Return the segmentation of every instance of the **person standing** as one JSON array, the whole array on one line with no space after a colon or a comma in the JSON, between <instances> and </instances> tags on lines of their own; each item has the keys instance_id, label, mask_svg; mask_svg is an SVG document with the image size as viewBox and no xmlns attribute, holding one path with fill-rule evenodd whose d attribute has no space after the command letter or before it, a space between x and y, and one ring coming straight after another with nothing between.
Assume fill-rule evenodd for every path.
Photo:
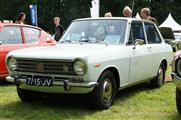
<instances>
[{"instance_id":1,"label":"person standing","mask_svg":"<svg viewBox=\"0 0 181 120\"><path fill-rule=\"evenodd\" d=\"M25 24L26 14L22 12L20 13L19 14L15 22L15 23L20 24Z\"/></svg>"},{"instance_id":2,"label":"person standing","mask_svg":"<svg viewBox=\"0 0 181 120\"><path fill-rule=\"evenodd\" d=\"M154 22L158 27L158 23L157 20L155 18L150 16L150 9L148 8L142 8L140 14L141 18L147 20Z\"/></svg>"},{"instance_id":3,"label":"person standing","mask_svg":"<svg viewBox=\"0 0 181 120\"><path fill-rule=\"evenodd\" d=\"M125 6L125 8L123 10L123 16L126 17L130 17L131 19L132 15L132 11L130 7L129 6Z\"/></svg>"},{"instance_id":4,"label":"person standing","mask_svg":"<svg viewBox=\"0 0 181 120\"><path fill-rule=\"evenodd\" d=\"M106 12L108 13L105 13L104 17L112 17L112 13L110 12Z\"/></svg>"},{"instance_id":5,"label":"person standing","mask_svg":"<svg viewBox=\"0 0 181 120\"><path fill-rule=\"evenodd\" d=\"M62 35L64 30L62 25L60 24L61 20L59 17L54 17L55 31L54 39L58 42Z\"/></svg>"}]
</instances>

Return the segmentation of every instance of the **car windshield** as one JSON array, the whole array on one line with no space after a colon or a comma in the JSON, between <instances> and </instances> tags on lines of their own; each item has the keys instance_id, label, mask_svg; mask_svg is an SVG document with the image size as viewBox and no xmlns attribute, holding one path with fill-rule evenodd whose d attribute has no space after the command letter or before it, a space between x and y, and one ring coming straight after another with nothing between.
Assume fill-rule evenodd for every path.
<instances>
[{"instance_id":1,"label":"car windshield","mask_svg":"<svg viewBox=\"0 0 181 120\"><path fill-rule=\"evenodd\" d=\"M124 42L124 40L126 28L127 21L125 20L111 20L105 19L107 20L86 20L76 21L72 23L63 36L59 42L60 43L78 43L82 42L91 43L96 43L115 44L120 44Z\"/></svg>"}]
</instances>

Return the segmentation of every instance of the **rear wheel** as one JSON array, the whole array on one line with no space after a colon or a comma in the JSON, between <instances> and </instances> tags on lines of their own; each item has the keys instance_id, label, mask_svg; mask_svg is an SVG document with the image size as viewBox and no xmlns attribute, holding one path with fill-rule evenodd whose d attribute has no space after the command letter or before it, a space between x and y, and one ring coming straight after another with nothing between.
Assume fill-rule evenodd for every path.
<instances>
[{"instance_id":1,"label":"rear wheel","mask_svg":"<svg viewBox=\"0 0 181 120\"><path fill-rule=\"evenodd\" d=\"M157 75L155 79L151 80L151 84L155 87L160 87L164 85L165 81L165 71L166 71L164 66L165 65L161 64L158 70Z\"/></svg>"},{"instance_id":2,"label":"rear wheel","mask_svg":"<svg viewBox=\"0 0 181 120\"><path fill-rule=\"evenodd\" d=\"M21 101L26 102L32 102L36 100L37 98L38 100L38 96L39 95L35 94L35 92L30 91L22 89L18 87L17 86L17 91L18 95L21 100Z\"/></svg>"},{"instance_id":3,"label":"rear wheel","mask_svg":"<svg viewBox=\"0 0 181 120\"><path fill-rule=\"evenodd\" d=\"M99 78L98 83L99 81L99 85L95 87L95 88L91 94L90 98L93 106L95 106L97 108L102 109L106 109L110 107L115 99L116 95L116 83L115 78L112 72L108 70L104 72L103 72Z\"/></svg>"},{"instance_id":4,"label":"rear wheel","mask_svg":"<svg viewBox=\"0 0 181 120\"><path fill-rule=\"evenodd\" d=\"M177 109L180 115L181 115L181 90L177 88L176 89L176 101Z\"/></svg>"}]
</instances>

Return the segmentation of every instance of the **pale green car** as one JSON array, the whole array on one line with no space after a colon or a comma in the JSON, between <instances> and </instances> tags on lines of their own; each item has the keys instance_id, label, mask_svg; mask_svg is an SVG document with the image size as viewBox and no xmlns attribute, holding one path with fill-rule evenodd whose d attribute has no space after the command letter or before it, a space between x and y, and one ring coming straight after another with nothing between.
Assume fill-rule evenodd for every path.
<instances>
[{"instance_id":1,"label":"pale green car","mask_svg":"<svg viewBox=\"0 0 181 120\"><path fill-rule=\"evenodd\" d=\"M117 91L127 87L147 81L151 81L154 86L160 87L164 84L165 76L165 72L171 60L172 50L171 46L165 43L156 25L152 22L130 18L117 18L112 17L108 18L96 18L98 19L89 18L74 20L64 34L56 46L30 48L22 50L13 51L9 53L6 60L10 75L7 78L7 80L15 83L17 87L17 91L19 96L22 101L36 101L37 92L39 96L44 93L81 94L88 94L92 105L101 109L106 109L111 106L115 99Z\"/></svg>"},{"instance_id":2,"label":"pale green car","mask_svg":"<svg viewBox=\"0 0 181 120\"><path fill-rule=\"evenodd\" d=\"M181 33L173 32L171 28L167 27L160 27L159 29L166 43L170 44L172 46L173 52L175 52L179 50L180 48L181 50Z\"/></svg>"}]
</instances>

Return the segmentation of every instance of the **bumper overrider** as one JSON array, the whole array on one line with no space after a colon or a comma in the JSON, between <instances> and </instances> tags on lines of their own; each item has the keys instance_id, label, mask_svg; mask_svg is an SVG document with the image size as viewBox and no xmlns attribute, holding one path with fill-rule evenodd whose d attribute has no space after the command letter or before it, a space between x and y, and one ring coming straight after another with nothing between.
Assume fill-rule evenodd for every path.
<instances>
[{"instance_id":1,"label":"bumper overrider","mask_svg":"<svg viewBox=\"0 0 181 120\"><path fill-rule=\"evenodd\" d=\"M174 84L175 84L177 88L181 89L181 77L176 74L178 73L172 72L171 74L172 80L173 78Z\"/></svg>"},{"instance_id":2,"label":"bumper overrider","mask_svg":"<svg viewBox=\"0 0 181 120\"><path fill-rule=\"evenodd\" d=\"M53 81L52 85L50 86L39 86L27 85L26 78L18 77L7 76L6 79L7 81L15 83L15 85L19 87L20 88L33 91L49 93L74 93L81 94L91 92L94 88L94 87L98 85L98 82L79 81L72 81L71 79L67 79L59 81Z\"/></svg>"}]
</instances>

